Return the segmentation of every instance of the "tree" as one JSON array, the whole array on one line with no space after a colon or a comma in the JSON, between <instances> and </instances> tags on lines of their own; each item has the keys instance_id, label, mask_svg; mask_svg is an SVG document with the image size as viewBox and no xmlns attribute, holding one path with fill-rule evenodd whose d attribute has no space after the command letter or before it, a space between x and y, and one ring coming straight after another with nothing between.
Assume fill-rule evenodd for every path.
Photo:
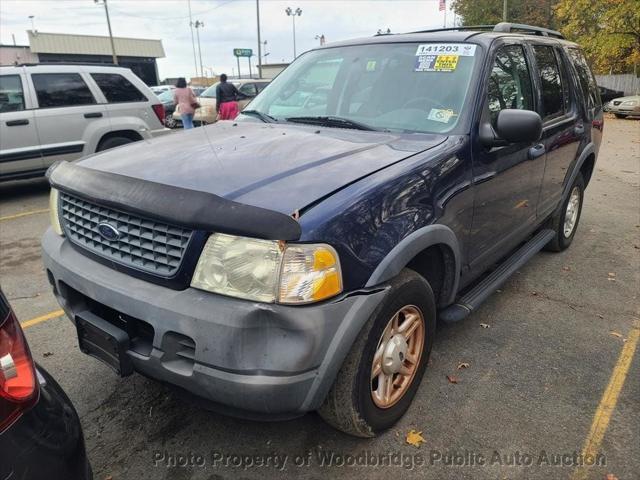
<instances>
[{"instance_id":1,"label":"tree","mask_svg":"<svg viewBox=\"0 0 640 480\"><path fill-rule=\"evenodd\" d=\"M548 28L555 28L555 17L553 8L558 2L558 0L508 0L507 17L507 21L517 23L521 23L540 26ZM461 16L463 25L492 25L502 21L503 5L503 0L454 0L452 6L455 13Z\"/></svg>"},{"instance_id":2,"label":"tree","mask_svg":"<svg viewBox=\"0 0 640 480\"><path fill-rule=\"evenodd\" d=\"M597 73L623 73L634 72L638 74L638 65L640 65L640 0L560 0L555 10L558 21L562 26L561 30L566 37L580 44L591 61L592 66Z\"/></svg>"}]
</instances>

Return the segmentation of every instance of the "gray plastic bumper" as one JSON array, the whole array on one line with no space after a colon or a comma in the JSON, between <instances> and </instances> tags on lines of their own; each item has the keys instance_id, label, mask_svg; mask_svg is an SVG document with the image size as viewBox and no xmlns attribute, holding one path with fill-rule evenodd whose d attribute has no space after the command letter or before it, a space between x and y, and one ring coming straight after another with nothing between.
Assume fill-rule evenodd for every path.
<instances>
[{"instance_id":1,"label":"gray plastic bumper","mask_svg":"<svg viewBox=\"0 0 640 480\"><path fill-rule=\"evenodd\" d=\"M128 350L135 370L145 375L183 388L196 395L251 416L275 417L293 415L318 408L324 399L357 334L386 293L384 289L359 293L317 305L297 307L244 301L189 288L182 291L171 290L118 272L81 254L65 239L48 230L43 237L43 258L58 301L73 321L77 313L87 309L86 298L149 324L153 327L152 345L145 354ZM185 337L192 340L194 345L190 359L178 354Z\"/></svg>"}]
</instances>

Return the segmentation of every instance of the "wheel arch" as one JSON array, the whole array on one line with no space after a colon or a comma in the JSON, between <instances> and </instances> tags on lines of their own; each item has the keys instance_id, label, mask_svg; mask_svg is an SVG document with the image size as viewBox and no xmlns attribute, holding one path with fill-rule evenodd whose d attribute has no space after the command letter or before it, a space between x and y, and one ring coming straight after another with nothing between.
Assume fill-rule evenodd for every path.
<instances>
[{"instance_id":1,"label":"wheel arch","mask_svg":"<svg viewBox=\"0 0 640 480\"><path fill-rule=\"evenodd\" d=\"M117 130L115 131L111 131L103 135L98 142L96 147L96 151L100 151L101 147L105 141L111 138L118 137L124 137L129 139L133 141L133 142L138 141L144 138L137 132L133 130Z\"/></svg>"},{"instance_id":2,"label":"wheel arch","mask_svg":"<svg viewBox=\"0 0 640 480\"><path fill-rule=\"evenodd\" d=\"M445 306L453 302L457 292L461 266L461 261L459 243L455 234L450 228L444 225L437 224L420 228L406 237L389 252L374 271L367 282L366 287L373 287L389 280L399 274L404 267L413 268L429 282L434 281L434 275L441 276L441 285L437 286L438 290L437 303L439 307ZM439 272L428 270L435 263L440 270Z\"/></svg>"}]
</instances>

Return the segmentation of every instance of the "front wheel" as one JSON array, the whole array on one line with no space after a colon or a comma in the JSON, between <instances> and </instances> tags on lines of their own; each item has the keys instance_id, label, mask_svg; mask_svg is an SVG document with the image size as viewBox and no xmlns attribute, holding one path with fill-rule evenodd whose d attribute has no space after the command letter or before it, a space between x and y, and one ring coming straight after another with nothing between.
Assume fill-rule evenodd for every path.
<instances>
[{"instance_id":1,"label":"front wheel","mask_svg":"<svg viewBox=\"0 0 640 480\"><path fill-rule=\"evenodd\" d=\"M353 346L319 412L323 419L336 428L348 434L360 437L373 437L379 432L391 427L402 417L409 407L418 388L425 370L432 347L436 323L436 312L434 294L428 282L414 271L405 268L393 282L389 291L363 328Z\"/></svg>"},{"instance_id":2,"label":"front wheel","mask_svg":"<svg viewBox=\"0 0 640 480\"><path fill-rule=\"evenodd\" d=\"M546 250L558 252L565 250L571 244L577 229L581 214L584 195L584 181L582 174L578 173L567 198L565 199L559 212L554 215L550 221L551 227L556 233L556 237L545 246Z\"/></svg>"}]
</instances>

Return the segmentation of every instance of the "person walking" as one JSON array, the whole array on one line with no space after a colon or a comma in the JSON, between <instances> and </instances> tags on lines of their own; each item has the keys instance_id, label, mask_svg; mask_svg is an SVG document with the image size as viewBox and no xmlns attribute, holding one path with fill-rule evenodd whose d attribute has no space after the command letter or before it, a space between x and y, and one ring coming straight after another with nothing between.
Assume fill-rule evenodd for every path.
<instances>
[{"instance_id":1,"label":"person walking","mask_svg":"<svg viewBox=\"0 0 640 480\"><path fill-rule=\"evenodd\" d=\"M216 88L216 109L218 113L218 120L233 120L239 115L239 109L237 100L239 96L239 92L235 85L227 82L227 75L223 73L220 77L220 82Z\"/></svg>"},{"instance_id":2,"label":"person walking","mask_svg":"<svg viewBox=\"0 0 640 480\"><path fill-rule=\"evenodd\" d=\"M199 104L197 103L197 99L193 91L188 87L184 77L178 78L174 92L174 102L179 110L184 130L193 128L193 119L196 108L199 108Z\"/></svg>"}]
</instances>

